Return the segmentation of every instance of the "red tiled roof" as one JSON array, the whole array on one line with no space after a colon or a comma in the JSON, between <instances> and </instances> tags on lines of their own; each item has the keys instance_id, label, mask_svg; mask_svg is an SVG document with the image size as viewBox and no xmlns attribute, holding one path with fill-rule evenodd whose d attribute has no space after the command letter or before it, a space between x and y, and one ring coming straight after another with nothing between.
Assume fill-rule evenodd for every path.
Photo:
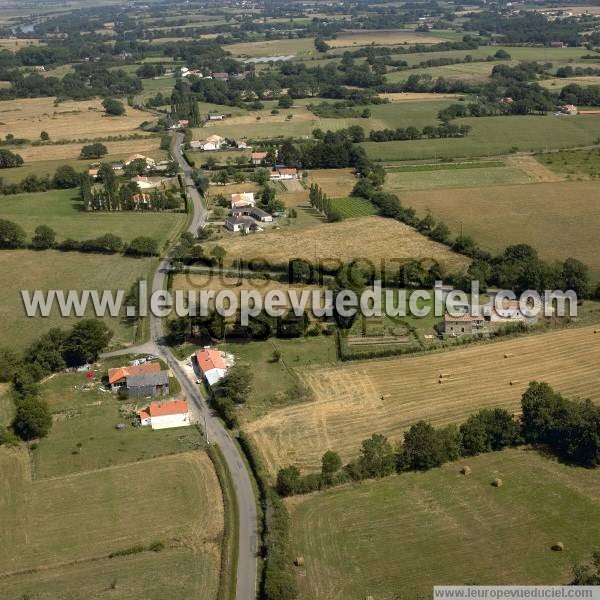
<instances>
[{"instance_id":1,"label":"red tiled roof","mask_svg":"<svg viewBox=\"0 0 600 600\"><path fill-rule=\"evenodd\" d=\"M174 400L176 401L160 402L153 402L148 406L147 411L151 417L166 416L168 415L185 414L189 412L187 400Z\"/></svg>"},{"instance_id":2,"label":"red tiled roof","mask_svg":"<svg viewBox=\"0 0 600 600\"><path fill-rule=\"evenodd\" d=\"M109 383L112 384L131 375L139 375L152 372L158 372L162 369L158 362L151 362L140 365L135 365L108 369L108 375Z\"/></svg>"},{"instance_id":3,"label":"red tiled roof","mask_svg":"<svg viewBox=\"0 0 600 600\"><path fill-rule=\"evenodd\" d=\"M204 349L196 352L196 359L202 372L205 373L213 369L223 369L227 368L220 352L213 349Z\"/></svg>"}]
</instances>

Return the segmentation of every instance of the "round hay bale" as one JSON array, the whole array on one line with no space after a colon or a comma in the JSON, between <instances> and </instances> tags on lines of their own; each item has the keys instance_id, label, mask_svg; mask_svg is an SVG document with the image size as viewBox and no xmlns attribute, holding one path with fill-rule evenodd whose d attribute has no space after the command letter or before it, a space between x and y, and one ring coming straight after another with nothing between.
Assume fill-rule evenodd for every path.
<instances>
[{"instance_id":1,"label":"round hay bale","mask_svg":"<svg viewBox=\"0 0 600 600\"><path fill-rule=\"evenodd\" d=\"M460 473L464 475L469 475L472 471L471 469L467 464L460 469Z\"/></svg>"},{"instance_id":2,"label":"round hay bale","mask_svg":"<svg viewBox=\"0 0 600 600\"><path fill-rule=\"evenodd\" d=\"M497 478L493 480L492 485L492 486L496 487L500 487L504 484L503 483L502 479L498 478Z\"/></svg>"},{"instance_id":3,"label":"round hay bale","mask_svg":"<svg viewBox=\"0 0 600 600\"><path fill-rule=\"evenodd\" d=\"M294 562L295 566L300 567L304 566L305 563L304 558L303 556L299 556L295 558Z\"/></svg>"},{"instance_id":4,"label":"round hay bale","mask_svg":"<svg viewBox=\"0 0 600 600\"><path fill-rule=\"evenodd\" d=\"M564 545L561 541L554 543L551 548L554 551L560 552L564 550Z\"/></svg>"},{"instance_id":5,"label":"round hay bale","mask_svg":"<svg viewBox=\"0 0 600 600\"><path fill-rule=\"evenodd\" d=\"M520 380L511 380L510 383L511 386L516 385L520 383Z\"/></svg>"},{"instance_id":6,"label":"round hay bale","mask_svg":"<svg viewBox=\"0 0 600 600\"><path fill-rule=\"evenodd\" d=\"M515 355L512 353L505 353L504 356L505 360L506 359L513 357Z\"/></svg>"}]
</instances>

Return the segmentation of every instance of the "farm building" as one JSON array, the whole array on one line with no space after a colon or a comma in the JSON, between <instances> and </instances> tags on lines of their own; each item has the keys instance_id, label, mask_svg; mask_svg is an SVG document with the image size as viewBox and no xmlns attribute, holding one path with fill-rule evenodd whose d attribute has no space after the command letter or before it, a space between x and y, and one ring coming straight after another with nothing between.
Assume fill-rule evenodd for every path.
<instances>
[{"instance_id":1,"label":"farm building","mask_svg":"<svg viewBox=\"0 0 600 600\"><path fill-rule=\"evenodd\" d=\"M224 114L214 114L214 113L208 115L208 120L211 121L220 121L224 120L225 116Z\"/></svg>"},{"instance_id":2,"label":"farm building","mask_svg":"<svg viewBox=\"0 0 600 600\"><path fill-rule=\"evenodd\" d=\"M252 152L251 156L251 160L253 164L257 166L262 164L267 155L267 152Z\"/></svg>"},{"instance_id":3,"label":"farm building","mask_svg":"<svg viewBox=\"0 0 600 600\"><path fill-rule=\"evenodd\" d=\"M177 400L168 402L152 402L145 408L137 412L142 426L150 426L154 429L161 429L188 426L190 423L190 414L188 404L186 400Z\"/></svg>"},{"instance_id":4,"label":"farm building","mask_svg":"<svg viewBox=\"0 0 600 600\"><path fill-rule=\"evenodd\" d=\"M287 180L298 179L298 173L296 168L290 168L280 167L271 172L270 177L271 180Z\"/></svg>"},{"instance_id":5,"label":"farm building","mask_svg":"<svg viewBox=\"0 0 600 600\"><path fill-rule=\"evenodd\" d=\"M90 168L88 171L88 176L94 179L96 179L98 178L99 170L98 168Z\"/></svg>"},{"instance_id":6,"label":"farm building","mask_svg":"<svg viewBox=\"0 0 600 600\"><path fill-rule=\"evenodd\" d=\"M238 215L230 215L225 222L225 227L231 231L236 232L241 232L246 233L262 231L263 230L254 219L248 216Z\"/></svg>"},{"instance_id":7,"label":"farm building","mask_svg":"<svg viewBox=\"0 0 600 600\"><path fill-rule=\"evenodd\" d=\"M236 140L236 142L235 142L238 149L249 149L250 147L245 140Z\"/></svg>"},{"instance_id":8,"label":"farm building","mask_svg":"<svg viewBox=\"0 0 600 600\"><path fill-rule=\"evenodd\" d=\"M273 221L272 215L265 211L256 207L252 206L250 207L246 207L236 208L232 209L232 216L249 216L258 221L265 223L269 223Z\"/></svg>"},{"instance_id":9,"label":"farm building","mask_svg":"<svg viewBox=\"0 0 600 600\"><path fill-rule=\"evenodd\" d=\"M228 368L225 358L225 354L213 348L206 347L201 350L196 352L195 356L198 367L201 374L210 387L214 385L225 376Z\"/></svg>"},{"instance_id":10,"label":"farm building","mask_svg":"<svg viewBox=\"0 0 600 600\"><path fill-rule=\"evenodd\" d=\"M229 79L229 74L225 72L214 72L216 73L212 73L212 77L217 80L224 81L228 81Z\"/></svg>"},{"instance_id":11,"label":"farm building","mask_svg":"<svg viewBox=\"0 0 600 600\"><path fill-rule=\"evenodd\" d=\"M128 375L126 378L126 388L130 396L137 397L142 397L168 395L169 391L169 380L168 371L159 371L157 372L150 372L137 375Z\"/></svg>"},{"instance_id":12,"label":"farm building","mask_svg":"<svg viewBox=\"0 0 600 600\"><path fill-rule=\"evenodd\" d=\"M161 184L151 180L147 177L138 175L130 180L137 185L138 189L142 190L155 188Z\"/></svg>"},{"instance_id":13,"label":"farm building","mask_svg":"<svg viewBox=\"0 0 600 600\"><path fill-rule=\"evenodd\" d=\"M567 104L560 106L560 109L561 113L569 115L576 115L578 114L578 110L576 106L572 104Z\"/></svg>"},{"instance_id":14,"label":"farm building","mask_svg":"<svg viewBox=\"0 0 600 600\"><path fill-rule=\"evenodd\" d=\"M231 207L232 209L244 207L255 207L255 202L254 193L250 192L244 192L238 193L231 194Z\"/></svg>"},{"instance_id":15,"label":"farm building","mask_svg":"<svg viewBox=\"0 0 600 600\"><path fill-rule=\"evenodd\" d=\"M448 313L444 314L443 333L447 336L456 337L464 335L482 335L486 333L485 320L482 315L472 315L467 313L454 316Z\"/></svg>"},{"instance_id":16,"label":"farm building","mask_svg":"<svg viewBox=\"0 0 600 600\"><path fill-rule=\"evenodd\" d=\"M134 376L143 374L160 372L161 368L159 362L149 362L139 365L133 365L108 369L108 383L112 391L117 391L121 388L126 387L128 376Z\"/></svg>"},{"instance_id":17,"label":"farm building","mask_svg":"<svg viewBox=\"0 0 600 600\"><path fill-rule=\"evenodd\" d=\"M127 166L133 162L137 160L145 161L147 166L152 168L155 164L155 160L149 157L139 154L134 154L130 156L124 161L125 166Z\"/></svg>"},{"instance_id":18,"label":"farm building","mask_svg":"<svg viewBox=\"0 0 600 600\"><path fill-rule=\"evenodd\" d=\"M203 140L189 142L192 149L198 149L204 151L210 151L219 150L226 144L226 140L222 137L217 135L211 135Z\"/></svg>"}]
</instances>

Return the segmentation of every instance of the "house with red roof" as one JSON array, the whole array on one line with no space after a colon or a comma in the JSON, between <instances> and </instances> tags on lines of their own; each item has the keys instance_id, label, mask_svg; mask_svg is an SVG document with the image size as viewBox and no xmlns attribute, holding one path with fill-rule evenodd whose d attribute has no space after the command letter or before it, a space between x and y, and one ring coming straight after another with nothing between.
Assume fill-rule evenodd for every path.
<instances>
[{"instance_id":1,"label":"house with red roof","mask_svg":"<svg viewBox=\"0 0 600 600\"><path fill-rule=\"evenodd\" d=\"M151 426L152 430L186 426L190 425L190 413L188 404L186 400L175 400L173 401L167 401L163 402L159 401L152 402L146 407L137 412L141 426Z\"/></svg>"},{"instance_id":2,"label":"house with red roof","mask_svg":"<svg viewBox=\"0 0 600 600\"><path fill-rule=\"evenodd\" d=\"M108 369L108 383L112 391L117 391L121 388L127 386L127 377L132 376L137 376L152 373L157 373L161 371L160 363L156 362L148 362L138 365L131 365L123 367L112 368Z\"/></svg>"},{"instance_id":3,"label":"house with red roof","mask_svg":"<svg viewBox=\"0 0 600 600\"><path fill-rule=\"evenodd\" d=\"M223 353L213 348L207 347L194 353L199 371L210 387L214 385L225 376L228 366Z\"/></svg>"}]
</instances>

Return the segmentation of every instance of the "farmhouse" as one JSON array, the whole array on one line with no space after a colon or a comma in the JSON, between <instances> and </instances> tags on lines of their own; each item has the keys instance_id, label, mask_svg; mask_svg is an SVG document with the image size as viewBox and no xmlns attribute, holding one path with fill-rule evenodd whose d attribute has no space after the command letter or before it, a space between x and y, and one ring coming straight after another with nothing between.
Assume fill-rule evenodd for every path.
<instances>
[{"instance_id":1,"label":"farmhouse","mask_svg":"<svg viewBox=\"0 0 600 600\"><path fill-rule=\"evenodd\" d=\"M232 209L244 207L255 207L255 202L254 193L250 192L245 192L241 193L237 193L231 194L231 207Z\"/></svg>"},{"instance_id":2,"label":"farmhouse","mask_svg":"<svg viewBox=\"0 0 600 600\"><path fill-rule=\"evenodd\" d=\"M196 352L195 356L198 367L201 374L210 387L214 385L224 377L227 371L228 367L226 363L224 353L210 347L206 347L201 350Z\"/></svg>"},{"instance_id":3,"label":"farmhouse","mask_svg":"<svg viewBox=\"0 0 600 600\"><path fill-rule=\"evenodd\" d=\"M229 74L224 72L214 72L216 73L212 73L212 77L217 80L226 81L229 79Z\"/></svg>"},{"instance_id":4,"label":"farmhouse","mask_svg":"<svg viewBox=\"0 0 600 600\"><path fill-rule=\"evenodd\" d=\"M224 120L225 116L226 115L222 114L218 113L220 114L209 114L208 116L208 120L211 121L220 121Z\"/></svg>"},{"instance_id":5,"label":"farmhouse","mask_svg":"<svg viewBox=\"0 0 600 600\"><path fill-rule=\"evenodd\" d=\"M126 378L126 388L130 396L137 397L168 395L169 391L169 380L168 371L160 371L156 372L143 373L138 375L128 375Z\"/></svg>"},{"instance_id":6,"label":"farmhouse","mask_svg":"<svg viewBox=\"0 0 600 600\"><path fill-rule=\"evenodd\" d=\"M238 149L249 149L250 147L245 140L236 140L236 142L235 142Z\"/></svg>"},{"instance_id":7,"label":"farmhouse","mask_svg":"<svg viewBox=\"0 0 600 600\"><path fill-rule=\"evenodd\" d=\"M576 106L572 104L567 104L560 106L560 109L561 113L569 115L576 115L578 114L578 110Z\"/></svg>"},{"instance_id":8,"label":"farmhouse","mask_svg":"<svg viewBox=\"0 0 600 600\"><path fill-rule=\"evenodd\" d=\"M248 216L232 215L225 220L225 227L234 232L241 232L246 233L262 231L262 229L253 218Z\"/></svg>"},{"instance_id":9,"label":"farmhouse","mask_svg":"<svg viewBox=\"0 0 600 600\"><path fill-rule=\"evenodd\" d=\"M481 315L471 315L467 313L456 316L447 313L444 315L443 332L446 336L457 337L464 335L481 335L486 333L485 324L485 318Z\"/></svg>"},{"instance_id":10,"label":"farmhouse","mask_svg":"<svg viewBox=\"0 0 600 600\"><path fill-rule=\"evenodd\" d=\"M153 167L155 164L155 160L153 159L140 154L134 154L130 156L124 161L125 166L127 166L133 162L137 160L140 160L145 161L148 167Z\"/></svg>"},{"instance_id":11,"label":"farmhouse","mask_svg":"<svg viewBox=\"0 0 600 600\"><path fill-rule=\"evenodd\" d=\"M186 400L178 400L167 402L152 402L145 408L138 411L141 426L146 426L150 425L153 430L186 426L190 425L190 414L188 404Z\"/></svg>"},{"instance_id":12,"label":"farmhouse","mask_svg":"<svg viewBox=\"0 0 600 600\"><path fill-rule=\"evenodd\" d=\"M144 176L140 176L138 175L130 180L137 185L138 189L143 190L156 188L161 182L151 181L148 177Z\"/></svg>"},{"instance_id":13,"label":"farmhouse","mask_svg":"<svg viewBox=\"0 0 600 600\"><path fill-rule=\"evenodd\" d=\"M296 168L277 167L274 171L271 172L270 177L271 180L287 180L298 179L298 173Z\"/></svg>"},{"instance_id":14,"label":"farmhouse","mask_svg":"<svg viewBox=\"0 0 600 600\"><path fill-rule=\"evenodd\" d=\"M225 145L226 141L223 137L216 135L209 135L206 139L198 141L194 141L190 142L190 147L194 149L198 149L204 151L210 151L219 150Z\"/></svg>"},{"instance_id":15,"label":"farmhouse","mask_svg":"<svg viewBox=\"0 0 600 600\"><path fill-rule=\"evenodd\" d=\"M143 192L139 192L141 193L134 194L132 197L133 202L137 205L143 204L145 205L149 205L151 201L151 196L149 193Z\"/></svg>"},{"instance_id":16,"label":"farmhouse","mask_svg":"<svg viewBox=\"0 0 600 600\"><path fill-rule=\"evenodd\" d=\"M251 156L251 160L253 164L257 166L262 164L267 155L267 152L252 152Z\"/></svg>"},{"instance_id":17,"label":"farmhouse","mask_svg":"<svg viewBox=\"0 0 600 600\"><path fill-rule=\"evenodd\" d=\"M88 176L94 179L96 179L98 178L99 170L98 168L90 168L88 171Z\"/></svg>"},{"instance_id":18,"label":"farmhouse","mask_svg":"<svg viewBox=\"0 0 600 600\"><path fill-rule=\"evenodd\" d=\"M117 391L121 388L126 387L128 376L134 376L143 374L160 372L161 368L159 362L149 362L139 365L135 365L113 368L108 369L108 382L112 391Z\"/></svg>"}]
</instances>

